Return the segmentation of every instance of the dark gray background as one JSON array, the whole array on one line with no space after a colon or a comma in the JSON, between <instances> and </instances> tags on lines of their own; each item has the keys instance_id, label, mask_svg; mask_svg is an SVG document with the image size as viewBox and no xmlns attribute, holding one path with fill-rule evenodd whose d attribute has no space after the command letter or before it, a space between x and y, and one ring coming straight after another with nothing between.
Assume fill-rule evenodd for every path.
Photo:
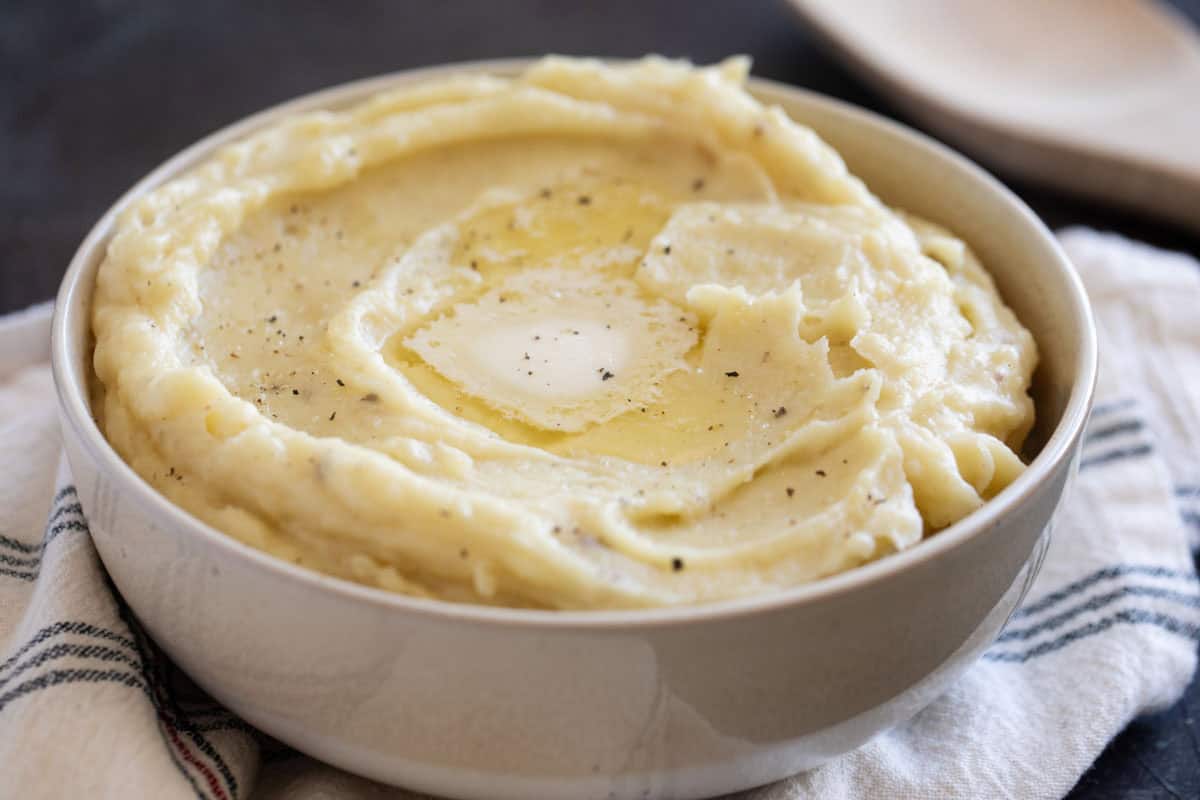
<instances>
[{"instance_id":1,"label":"dark gray background","mask_svg":"<svg viewBox=\"0 0 1200 800\"><path fill-rule=\"evenodd\" d=\"M85 2L0 0L0 313L51 297L73 251L91 224L129 186L158 163L200 137L247 114L302 93L365 76L416 66L483 58L560 53L631 56L654 52L708 62L736 52L753 55L757 74L821 91L908 122L886 98L867 89L829 57L781 0L607 0L603 2L451 0L436 2L239 2L220 0L180 3L92 0ZM1108 749L1072 794L1072 798L1200 798L1200 688L1194 683L1185 699L1167 712L1134 722ZM1008 182L1053 228L1078 223L1111 230L1200 256L1200 236L1015 181ZM1175 4L1195 21L1200 20L1200 0L1177 0Z\"/></svg>"}]
</instances>

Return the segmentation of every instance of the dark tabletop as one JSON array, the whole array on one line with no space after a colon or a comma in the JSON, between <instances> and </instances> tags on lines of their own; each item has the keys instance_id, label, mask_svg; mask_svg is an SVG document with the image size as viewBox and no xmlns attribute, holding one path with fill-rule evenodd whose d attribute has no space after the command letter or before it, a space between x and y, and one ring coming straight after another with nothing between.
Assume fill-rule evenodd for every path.
<instances>
[{"instance_id":1,"label":"dark tabletop","mask_svg":"<svg viewBox=\"0 0 1200 800\"><path fill-rule=\"evenodd\" d=\"M733 53L751 53L757 74L824 92L908 122L886 97L869 90L829 57L781 0L752 2L733 0L607 0L603 2L456 0L429 2L241 2L218 0L179 4L128 0L0 0L0 313L51 297L71 256L87 229L126 188L164 159L209 132L254 111L314 89L388 71L443 62L546 53L637 56L651 51L708 62ZM1200 790L1200 685L1195 681L1182 701L1166 712L1137 720L1109 747L1072 793L1071 798L1199 798ZM1008 182L1053 228L1077 223L1107 229L1200 257L1200 236L1015 181ZM1175 5L1200 22L1200 0L1176 0Z\"/></svg>"}]
</instances>

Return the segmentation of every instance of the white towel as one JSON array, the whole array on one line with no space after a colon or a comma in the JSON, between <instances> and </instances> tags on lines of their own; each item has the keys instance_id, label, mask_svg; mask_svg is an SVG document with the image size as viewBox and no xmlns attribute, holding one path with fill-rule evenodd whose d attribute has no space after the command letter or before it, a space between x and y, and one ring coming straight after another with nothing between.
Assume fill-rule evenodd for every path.
<instances>
[{"instance_id":1,"label":"white towel","mask_svg":"<svg viewBox=\"0 0 1200 800\"><path fill-rule=\"evenodd\" d=\"M1088 287L1099 320L1102 360L1098 400L1085 443L1081 472L1056 529L1042 571L1024 604L991 649L948 693L910 721L860 749L806 774L746 793L744 798L1057 798L1067 793L1104 747L1132 718L1173 704L1193 676L1200 634L1200 595L1190 545L1200 540L1200 267L1196 261L1093 231L1071 230L1061 238ZM60 455L52 386L44 361L47 308L0 321L0 444L7 466L0 479L0 700L0 798L336 798L413 797L332 769L268 740L197 692L142 634L104 576Z\"/></svg>"}]
</instances>

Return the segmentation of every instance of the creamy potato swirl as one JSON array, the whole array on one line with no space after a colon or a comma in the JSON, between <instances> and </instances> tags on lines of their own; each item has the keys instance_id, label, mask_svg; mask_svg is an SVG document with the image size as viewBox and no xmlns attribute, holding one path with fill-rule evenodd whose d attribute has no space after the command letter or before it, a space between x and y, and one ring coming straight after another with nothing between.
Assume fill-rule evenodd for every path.
<instances>
[{"instance_id":1,"label":"creamy potato swirl","mask_svg":"<svg viewBox=\"0 0 1200 800\"><path fill-rule=\"evenodd\" d=\"M1028 394L1036 348L969 249L950 233L885 207L813 132L746 93L744 58L705 68L652 58L619 66L551 56L513 80L473 73L404 86L347 109L297 115L249 137L138 200L121 218L98 274L93 316L99 418L108 440L138 473L171 500L231 536L294 563L384 589L452 601L561 609L661 606L709 601L793 587L907 547L972 512L1024 469L1017 453L1034 418Z\"/></svg>"}]
</instances>

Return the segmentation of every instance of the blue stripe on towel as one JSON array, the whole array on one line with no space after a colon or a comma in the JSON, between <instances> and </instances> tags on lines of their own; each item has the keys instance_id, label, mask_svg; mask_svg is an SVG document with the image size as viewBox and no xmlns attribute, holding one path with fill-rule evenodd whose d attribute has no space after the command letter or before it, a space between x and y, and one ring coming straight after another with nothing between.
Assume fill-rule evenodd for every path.
<instances>
[{"instance_id":1,"label":"blue stripe on towel","mask_svg":"<svg viewBox=\"0 0 1200 800\"><path fill-rule=\"evenodd\" d=\"M52 499L52 505L60 502L68 496L77 496L77 488L73 485L66 485L56 493Z\"/></svg>"},{"instance_id":2,"label":"blue stripe on towel","mask_svg":"<svg viewBox=\"0 0 1200 800\"><path fill-rule=\"evenodd\" d=\"M1136 407L1137 403L1132 397L1098 405L1094 407L1083 437L1084 452L1079 465L1080 470L1149 455L1155 451L1148 426L1138 414L1117 414ZM1116 446L1106 452L1094 454L1094 450L1109 440L1124 437Z\"/></svg>"},{"instance_id":3,"label":"blue stripe on towel","mask_svg":"<svg viewBox=\"0 0 1200 800\"><path fill-rule=\"evenodd\" d=\"M136 670L141 670L141 662L130 655L130 651L97 644L57 643L31 656L14 667L10 673L0 678L0 690L22 674L52 661L68 657L92 659L108 663L115 663L131 667Z\"/></svg>"},{"instance_id":4,"label":"blue stripe on towel","mask_svg":"<svg viewBox=\"0 0 1200 800\"><path fill-rule=\"evenodd\" d=\"M114 669L105 670L91 669L54 670L23 682L7 692L0 695L0 713L11 702L42 689L65 684L83 682L94 683L111 682L148 692L148 687L139 675L124 670Z\"/></svg>"},{"instance_id":5,"label":"blue stripe on towel","mask_svg":"<svg viewBox=\"0 0 1200 800\"><path fill-rule=\"evenodd\" d=\"M192 742L217 770L231 796L236 797L238 784L225 762L203 733L231 730L254 733L249 725L227 712L222 716L194 723L179 707L135 640L107 628L80 621L60 621L40 629L0 665L0 712L12 701L52 687L80 683L111 683L134 688L144 694L155 710L160 722L173 728ZM25 679L6 691L4 690L24 673L67 658L84 658L97 660L107 665L117 664L132 669L77 667L51 670L38 676ZM192 785L197 797L203 800L209 795L199 789L164 737L164 745L179 771ZM27 655L38 646L65 635L85 636L114 646L94 642L58 642L39 652Z\"/></svg>"},{"instance_id":6,"label":"blue stripe on towel","mask_svg":"<svg viewBox=\"0 0 1200 800\"><path fill-rule=\"evenodd\" d=\"M1127 575L1136 575L1148 577L1183 580L1194 583L1197 579L1196 573L1161 566L1132 564L1118 564L1102 568L1059 589L1046 595L1034 602L1024 605L1013 614L1014 619L1025 618L1041 612L1103 581L1117 578Z\"/></svg>"},{"instance_id":7,"label":"blue stripe on towel","mask_svg":"<svg viewBox=\"0 0 1200 800\"><path fill-rule=\"evenodd\" d=\"M1134 407L1137 403L1136 399L1131 397L1126 397L1095 404L1091 411L1091 418L1095 418L1105 416L1115 412L1128 409Z\"/></svg>"},{"instance_id":8,"label":"blue stripe on towel","mask_svg":"<svg viewBox=\"0 0 1200 800\"><path fill-rule=\"evenodd\" d=\"M990 650L983 655L983 659L994 662L1023 663L1035 658L1055 652L1075 642L1104 632L1118 625L1144 625L1153 626L1193 641L1200 641L1200 625L1184 621L1170 615L1138 609L1127 609L1076 628L1054 639L1020 652Z\"/></svg>"},{"instance_id":9,"label":"blue stripe on towel","mask_svg":"<svg viewBox=\"0 0 1200 800\"><path fill-rule=\"evenodd\" d=\"M22 553L35 553L40 551L40 544L33 544L22 542L0 534L0 546Z\"/></svg>"},{"instance_id":10,"label":"blue stripe on towel","mask_svg":"<svg viewBox=\"0 0 1200 800\"><path fill-rule=\"evenodd\" d=\"M1139 432L1145 429L1145 423L1140 419L1135 418L1094 430L1089 426L1084 438L1084 444L1090 444L1125 433Z\"/></svg>"},{"instance_id":11,"label":"blue stripe on towel","mask_svg":"<svg viewBox=\"0 0 1200 800\"><path fill-rule=\"evenodd\" d=\"M1060 627L1081 614L1099 609L1125 597L1144 597L1177 603L1186 607L1200 609L1200 594L1180 592L1162 587L1148 586L1125 586L1108 593L1095 596L1065 611L1026 628L1007 630L998 637L997 642L1016 641L1025 641L1050 630Z\"/></svg>"},{"instance_id":12,"label":"blue stripe on towel","mask_svg":"<svg viewBox=\"0 0 1200 800\"><path fill-rule=\"evenodd\" d=\"M4 553L0 553L0 565L6 565L13 567L35 568L40 564L41 556L23 557L17 557L8 555Z\"/></svg>"},{"instance_id":13,"label":"blue stripe on towel","mask_svg":"<svg viewBox=\"0 0 1200 800\"><path fill-rule=\"evenodd\" d=\"M77 502L64 502L76 494L74 487L69 486L57 492L45 526L41 542L37 544L22 542L0 534L0 548L7 548L18 555L0 554L0 576L11 577L28 581L36 580L45 548L62 534L69 532L89 533L89 529L82 513L82 506Z\"/></svg>"},{"instance_id":14,"label":"blue stripe on towel","mask_svg":"<svg viewBox=\"0 0 1200 800\"><path fill-rule=\"evenodd\" d=\"M1102 454L1081 459L1079 466L1080 471L1093 467L1118 461L1150 455L1154 450L1150 444L1142 444L1130 447L1116 449Z\"/></svg>"},{"instance_id":15,"label":"blue stripe on towel","mask_svg":"<svg viewBox=\"0 0 1200 800\"><path fill-rule=\"evenodd\" d=\"M64 634L73 634L92 637L105 641L114 642L126 648L135 649L135 644L132 639L102 627L81 621L61 621L42 627L10 657L0 664L0 674L6 671L31 649L51 639Z\"/></svg>"}]
</instances>

